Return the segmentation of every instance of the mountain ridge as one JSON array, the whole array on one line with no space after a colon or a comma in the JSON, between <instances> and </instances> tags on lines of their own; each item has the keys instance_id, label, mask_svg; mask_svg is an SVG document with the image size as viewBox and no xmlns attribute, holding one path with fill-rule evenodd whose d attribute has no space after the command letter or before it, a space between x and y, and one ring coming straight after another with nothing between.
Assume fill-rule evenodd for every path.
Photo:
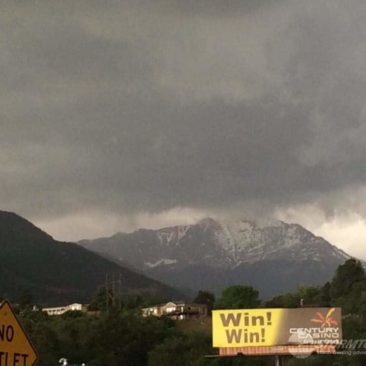
<instances>
[{"instance_id":1,"label":"mountain ridge","mask_svg":"<svg viewBox=\"0 0 366 366\"><path fill-rule=\"evenodd\" d=\"M74 243L57 241L49 235L24 218L12 212L0 211L0 260L2 264L0 268L0 296L4 298L15 299L25 291L29 291L33 296L35 301L44 305L61 304L73 302L86 302L90 301L97 288L105 283L106 275L113 275L122 278L122 290L125 294L130 293L146 292L158 294L167 294L176 293L173 289L143 275L132 271L106 259Z\"/></svg>"},{"instance_id":2,"label":"mountain ridge","mask_svg":"<svg viewBox=\"0 0 366 366\"><path fill-rule=\"evenodd\" d=\"M215 290L219 290L226 284L235 284L235 275L239 282L245 281L254 285L260 283L260 290L266 294L277 294L265 286L264 282L260 277L260 271L265 276L272 276L277 274L271 272L267 274L267 269L276 263L280 266L284 262L292 271L291 275L298 279L298 284L314 284L329 279L337 266L352 257L346 253L322 238L313 234L298 224L290 224L280 221L276 221L265 224L258 224L254 221L242 220L227 222L220 222L211 218L205 218L192 225L180 225L153 230L149 229L139 229L131 233L117 233L111 237L80 241L78 244L98 252L102 251L130 265L159 280L166 279L170 285L190 287L197 291L197 283L190 275L195 272L203 274L201 269L206 268L206 273L219 273ZM307 272L305 264L319 275L318 281L313 273L296 273L296 268L302 268L302 272ZM283 279L282 290L292 290L294 283L287 289ZM284 268L278 268L278 277L282 278L281 271L285 272Z\"/></svg>"}]
</instances>

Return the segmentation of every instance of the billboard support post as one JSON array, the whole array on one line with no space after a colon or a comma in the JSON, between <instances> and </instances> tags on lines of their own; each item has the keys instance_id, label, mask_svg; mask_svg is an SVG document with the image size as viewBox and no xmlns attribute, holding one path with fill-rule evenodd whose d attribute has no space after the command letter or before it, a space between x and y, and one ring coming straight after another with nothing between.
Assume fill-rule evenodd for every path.
<instances>
[{"instance_id":1,"label":"billboard support post","mask_svg":"<svg viewBox=\"0 0 366 366\"><path fill-rule=\"evenodd\" d=\"M283 364L282 360L283 360L281 356L277 355L275 357L275 366L283 366Z\"/></svg>"}]
</instances>

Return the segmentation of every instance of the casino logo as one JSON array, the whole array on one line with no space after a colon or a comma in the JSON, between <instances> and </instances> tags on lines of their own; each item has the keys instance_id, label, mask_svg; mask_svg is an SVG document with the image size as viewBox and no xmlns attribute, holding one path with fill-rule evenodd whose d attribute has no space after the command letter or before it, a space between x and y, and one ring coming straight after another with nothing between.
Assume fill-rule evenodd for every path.
<instances>
[{"instance_id":1,"label":"casino logo","mask_svg":"<svg viewBox=\"0 0 366 366\"><path fill-rule=\"evenodd\" d=\"M334 319L333 320L332 316L335 311L335 308L331 308L326 314L323 314L319 312L316 312L316 317L312 319L311 318L311 322L316 323L322 328L330 327L335 326L337 327L338 326L338 322Z\"/></svg>"}]
</instances>

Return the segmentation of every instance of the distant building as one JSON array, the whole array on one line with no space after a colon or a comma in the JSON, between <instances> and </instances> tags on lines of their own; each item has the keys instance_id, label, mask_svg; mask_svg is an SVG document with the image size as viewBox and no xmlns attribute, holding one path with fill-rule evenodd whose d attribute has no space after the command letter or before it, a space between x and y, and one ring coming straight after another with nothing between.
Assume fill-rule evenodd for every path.
<instances>
[{"instance_id":1,"label":"distant building","mask_svg":"<svg viewBox=\"0 0 366 366\"><path fill-rule=\"evenodd\" d=\"M45 312L49 315L61 315L67 312L68 311L80 311L85 312L87 311L87 307L88 306L77 303L74 303L69 305L58 307L54 307L44 308L41 310Z\"/></svg>"},{"instance_id":2,"label":"distant building","mask_svg":"<svg viewBox=\"0 0 366 366\"><path fill-rule=\"evenodd\" d=\"M180 320L192 318L197 318L206 317L208 314L208 310L207 305L201 304L190 303L186 303L182 301L176 302L169 302L165 304L161 304L145 308L142 309L142 315L145 317L150 316L154 316L158 317L165 316L169 317L175 320Z\"/></svg>"}]
</instances>

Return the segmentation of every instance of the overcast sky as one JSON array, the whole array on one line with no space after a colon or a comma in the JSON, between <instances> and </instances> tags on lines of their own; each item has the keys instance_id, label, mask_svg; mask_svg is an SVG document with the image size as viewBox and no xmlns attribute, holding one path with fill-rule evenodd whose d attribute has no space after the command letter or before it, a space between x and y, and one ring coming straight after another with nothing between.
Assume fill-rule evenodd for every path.
<instances>
[{"instance_id":1,"label":"overcast sky","mask_svg":"<svg viewBox=\"0 0 366 366\"><path fill-rule=\"evenodd\" d=\"M40 226L58 239L73 240L107 235L140 227L154 227L191 222L203 217L279 219L302 224L352 254L366 258L366 4L363 0L140 0L100 1L50 0L12 1L3 1L0 17L0 126L0 142L1 209L17 212Z\"/></svg>"}]
</instances>

